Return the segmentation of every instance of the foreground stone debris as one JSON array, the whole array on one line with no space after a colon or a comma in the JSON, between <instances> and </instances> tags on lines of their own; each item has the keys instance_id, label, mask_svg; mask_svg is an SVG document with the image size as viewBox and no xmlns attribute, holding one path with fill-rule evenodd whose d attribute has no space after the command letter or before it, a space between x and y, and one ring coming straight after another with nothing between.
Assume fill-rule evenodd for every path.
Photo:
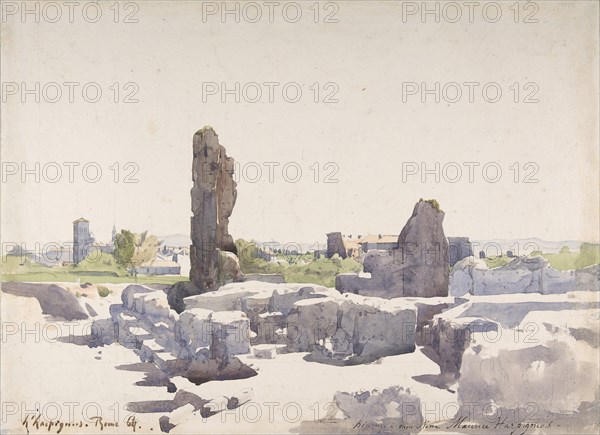
<instances>
[{"instance_id":1,"label":"foreground stone debris","mask_svg":"<svg viewBox=\"0 0 600 435\"><path fill-rule=\"evenodd\" d=\"M428 345L422 350L440 365L440 374L436 379L430 378L428 382L442 388L457 388L458 401L462 408L459 414L471 421L493 421L509 416L507 421L514 422L532 416L544 424L554 421L555 425L546 427L544 432L562 432L556 423L591 427L597 423L598 400L600 392L597 364L598 350L600 343L598 312L600 305L593 293L583 291L560 295L511 295L470 297L467 302L435 316L429 327L425 327Z\"/></svg>"},{"instance_id":2,"label":"foreground stone debris","mask_svg":"<svg viewBox=\"0 0 600 435\"><path fill-rule=\"evenodd\" d=\"M439 374L414 376L413 380L446 390L456 396L457 415L444 415L450 420L443 424L491 424L491 420L517 424L533 415L544 432L564 433L566 427L588 428L593 432L600 391L597 368L597 352L600 347L598 311L600 306L595 293L587 291L548 295L538 293L476 296L466 295L462 298L399 298L391 300L347 294L316 285L245 282L228 284L216 291L185 298L186 309L180 315L169 307L164 291L141 285L131 285L122 290L122 304L111 305L111 319L94 321L93 331L98 345L117 341L136 352L142 361L152 362L169 377L182 376L197 384L218 380L238 379L256 375L257 371L235 356L252 354L261 359L281 358L278 353L303 352L305 360L341 366L372 362L381 357L414 351L416 342L424 347L420 350L439 365ZM418 433L422 419L418 411L424 407L413 393L395 387L377 391L336 394L334 402L340 431L358 423L361 412L370 417L361 423L361 433L382 433L382 427L395 427L390 433ZM213 411L239 405L239 399L224 398L205 401L179 397L178 405L168 409L162 424L167 431L180 424L193 424L197 417L214 415ZM160 403L141 403L152 410ZM404 408L405 414L397 414L398 407Z\"/></svg>"},{"instance_id":3,"label":"foreground stone debris","mask_svg":"<svg viewBox=\"0 0 600 435\"><path fill-rule=\"evenodd\" d=\"M235 356L254 352L260 358L273 358L279 352L310 352L306 359L337 365L343 365L367 363L388 355L395 355L414 351L417 313L414 303L402 301L371 298L349 294L343 295L333 289L301 284L277 284L250 281L225 285L219 290L185 298L186 309L179 313L170 308L165 291L138 285L130 285L121 292L122 304L110 306L111 319L94 321L93 331L96 344L109 344L115 341L134 350L143 362L152 362L161 370L172 376L181 375L198 384L214 380L246 378L257 374L255 370L239 361Z\"/></svg>"},{"instance_id":4,"label":"foreground stone debris","mask_svg":"<svg viewBox=\"0 0 600 435\"><path fill-rule=\"evenodd\" d=\"M523 318L523 325L529 325L522 333L521 339L515 340L515 334L499 334L496 342L492 343L481 334L473 334L473 340L463 356L458 392L459 400L464 403L477 399L483 406L493 402L500 408L509 408L516 402L524 405L534 400L539 412L561 414L578 412L582 406L598 400L599 384L599 374L597 368L598 330L599 322L596 310L567 310L560 312L566 317L551 317L541 311L532 311ZM498 377L521 380L521 382L495 382Z\"/></svg>"},{"instance_id":5,"label":"foreground stone debris","mask_svg":"<svg viewBox=\"0 0 600 435\"><path fill-rule=\"evenodd\" d=\"M152 362L161 370L172 376L184 376L194 383L199 384L213 380L235 379L244 378L256 375L256 371L239 361L234 355L248 353L250 349L247 336L239 332L247 331L248 319L243 312L217 313L206 310L192 310L179 314L170 308L166 293L162 290L156 290L140 285L130 285L122 291L122 305L114 305L110 307L111 319L95 321L92 329L94 337L99 343L106 344L117 342L135 351L143 362Z\"/></svg>"},{"instance_id":6,"label":"foreground stone debris","mask_svg":"<svg viewBox=\"0 0 600 435\"><path fill-rule=\"evenodd\" d=\"M284 344L277 352L311 352L309 359L338 365L357 364L373 361L381 357L414 351L417 310L413 304L399 299L389 300L346 294L342 295L335 290L316 285L292 284L274 284L259 282L225 284L220 290L186 298L187 311L197 309L217 311L243 311L248 318L252 345L269 344Z\"/></svg>"}]
</instances>

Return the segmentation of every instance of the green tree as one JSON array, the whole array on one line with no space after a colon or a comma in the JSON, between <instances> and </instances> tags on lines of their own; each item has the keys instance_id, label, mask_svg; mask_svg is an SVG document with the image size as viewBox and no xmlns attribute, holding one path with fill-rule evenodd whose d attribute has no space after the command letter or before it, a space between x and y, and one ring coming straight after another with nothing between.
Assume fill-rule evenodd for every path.
<instances>
[{"instance_id":1,"label":"green tree","mask_svg":"<svg viewBox=\"0 0 600 435\"><path fill-rule=\"evenodd\" d=\"M565 245L566 246L561 247L559 251L560 254L565 254L570 253L570 251L569 247Z\"/></svg>"},{"instance_id":2,"label":"green tree","mask_svg":"<svg viewBox=\"0 0 600 435\"><path fill-rule=\"evenodd\" d=\"M144 263L149 262L155 259L159 248L159 242L156 236L150 235L145 231L140 234L135 234L136 238L135 243L135 251L131 261L132 265L135 267L139 266Z\"/></svg>"},{"instance_id":3,"label":"green tree","mask_svg":"<svg viewBox=\"0 0 600 435\"><path fill-rule=\"evenodd\" d=\"M115 249L114 253L115 261L121 266L126 267L130 266L132 258L135 252L135 236L132 232L123 229L120 233L116 234L115 241Z\"/></svg>"},{"instance_id":4,"label":"green tree","mask_svg":"<svg viewBox=\"0 0 600 435\"><path fill-rule=\"evenodd\" d=\"M131 232L127 230L122 230L116 235L115 242L115 259L121 266L130 268L133 274L137 279L137 268L143 264L151 261L155 258L158 251L159 242L155 235L150 235L145 231L139 234Z\"/></svg>"}]
</instances>

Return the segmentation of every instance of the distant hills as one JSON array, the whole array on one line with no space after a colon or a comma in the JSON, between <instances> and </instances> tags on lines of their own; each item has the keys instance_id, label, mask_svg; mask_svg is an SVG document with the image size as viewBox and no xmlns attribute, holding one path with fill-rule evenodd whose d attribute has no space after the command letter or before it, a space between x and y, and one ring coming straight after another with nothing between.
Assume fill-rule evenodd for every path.
<instances>
[{"instance_id":1,"label":"distant hills","mask_svg":"<svg viewBox=\"0 0 600 435\"><path fill-rule=\"evenodd\" d=\"M505 255L508 250L512 250L515 255L522 255L529 254L534 251L540 251L544 253L558 253L563 246L567 246L571 252L579 251L580 245L585 242L572 240L556 241L548 241L537 238L529 238L525 239L517 239L513 240L501 239L479 240L471 240L475 255L480 251L485 249L488 255L494 255L493 248L495 246L499 247Z\"/></svg>"},{"instance_id":2,"label":"distant hills","mask_svg":"<svg viewBox=\"0 0 600 435\"><path fill-rule=\"evenodd\" d=\"M260 241L252 240L260 246L268 247L274 250L279 249L298 250L298 246L301 253L311 252L317 249L326 249L326 240L321 241L317 244L316 242L309 243L301 242L279 242L274 240L266 241ZM191 244L191 240L190 236L183 234L170 234L172 235L158 236L163 245L174 247L189 247Z\"/></svg>"},{"instance_id":3,"label":"distant hills","mask_svg":"<svg viewBox=\"0 0 600 435\"><path fill-rule=\"evenodd\" d=\"M189 247L191 244L191 239L189 235L181 234L172 234L165 236L158 236L158 238L162 243L164 245L174 247Z\"/></svg>"}]
</instances>

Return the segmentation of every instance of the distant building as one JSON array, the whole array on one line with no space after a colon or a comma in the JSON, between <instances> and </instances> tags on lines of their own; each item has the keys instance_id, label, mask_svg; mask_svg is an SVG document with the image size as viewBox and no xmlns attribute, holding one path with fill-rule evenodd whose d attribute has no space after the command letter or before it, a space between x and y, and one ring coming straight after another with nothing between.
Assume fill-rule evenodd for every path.
<instances>
[{"instance_id":1,"label":"distant building","mask_svg":"<svg viewBox=\"0 0 600 435\"><path fill-rule=\"evenodd\" d=\"M369 235L359 238L358 243L361 247L362 253L366 253L370 250L381 250L398 249L398 235L380 235Z\"/></svg>"},{"instance_id":2,"label":"distant building","mask_svg":"<svg viewBox=\"0 0 600 435\"><path fill-rule=\"evenodd\" d=\"M362 252L362 249L359 243L359 239L354 237L353 239L351 235L344 239L344 244L346 251L347 257L355 258L359 257Z\"/></svg>"},{"instance_id":3,"label":"distant building","mask_svg":"<svg viewBox=\"0 0 600 435\"><path fill-rule=\"evenodd\" d=\"M272 254L263 249L257 247L254 253L254 255L258 258L260 258L266 261L271 261L273 257Z\"/></svg>"},{"instance_id":4,"label":"distant building","mask_svg":"<svg viewBox=\"0 0 600 435\"><path fill-rule=\"evenodd\" d=\"M175 254L175 250L173 247L169 247L165 245L164 244L162 248L160 251L161 254L165 257L171 256Z\"/></svg>"},{"instance_id":5,"label":"distant building","mask_svg":"<svg viewBox=\"0 0 600 435\"><path fill-rule=\"evenodd\" d=\"M109 244L103 243L94 243L93 246L93 250L94 252L99 251L104 253L111 254L113 253L115 248L113 243L107 243Z\"/></svg>"},{"instance_id":6,"label":"distant building","mask_svg":"<svg viewBox=\"0 0 600 435\"><path fill-rule=\"evenodd\" d=\"M322 256L326 256L326 250L316 250L314 251L313 252L313 256L315 260L317 260L321 258Z\"/></svg>"},{"instance_id":7,"label":"distant building","mask_svg":"<svg viewBox=\"0 0 600 435\"><path fill-rule=\"evenodd\" d=\"M113 244L115 243L117 231L115 225L113 225L112 231L112 235L111 240Z\"/></svg>"},{"instance_id":8,"label":"distant building","mask_svg":"<svg viewBox=\"0 0 600 435\"><path fill-rule=\"evenodd\" d=\"M171 260L161 259L163 258L158 258L147 264L136 267L137 274L148 275L181 275L181 266L177 263Z\"/></svg>"},{"instance_id":9,"label":"distant building","mask_svg":"<svg viewBox=\"0 0 600 435\"><path fill-rule=\"evenodd\" d=\"M73 221L73 263L76 265L85 259L94 242L94 240L89 230L89 221L83 218Z\"/></svg>"},{"instance_id":10,"label":"distant building","mask_svg":"<svg viewBox=\"0 0 600 435\"><path fill-rule=\"evenodd\" d=\"M327 246L326 257L330 258L337 253L342 258L357 258L370 250L386 250L398 248L398 235L369 235L363 236L359 235L356 239L351 236L345 236L338 232L327 233Z\"/></svg>"}]
</instances>

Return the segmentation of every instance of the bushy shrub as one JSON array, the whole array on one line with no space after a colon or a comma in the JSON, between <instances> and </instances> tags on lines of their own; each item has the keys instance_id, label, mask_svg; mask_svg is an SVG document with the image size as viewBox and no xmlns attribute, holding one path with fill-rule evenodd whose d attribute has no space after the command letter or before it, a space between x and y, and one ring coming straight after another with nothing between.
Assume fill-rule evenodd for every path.
<instances>
[{"instance_id":1,"label":"bushy shrub","mask_svg":"<svg viewBox=\"0 0 600 435\"><path fill-rule=\"evenodd\" d=\"M98 285L97 288L98 293L100 297L107 297L111 292L108 288L104 286Z\"/></svg>"}]
</instances>

